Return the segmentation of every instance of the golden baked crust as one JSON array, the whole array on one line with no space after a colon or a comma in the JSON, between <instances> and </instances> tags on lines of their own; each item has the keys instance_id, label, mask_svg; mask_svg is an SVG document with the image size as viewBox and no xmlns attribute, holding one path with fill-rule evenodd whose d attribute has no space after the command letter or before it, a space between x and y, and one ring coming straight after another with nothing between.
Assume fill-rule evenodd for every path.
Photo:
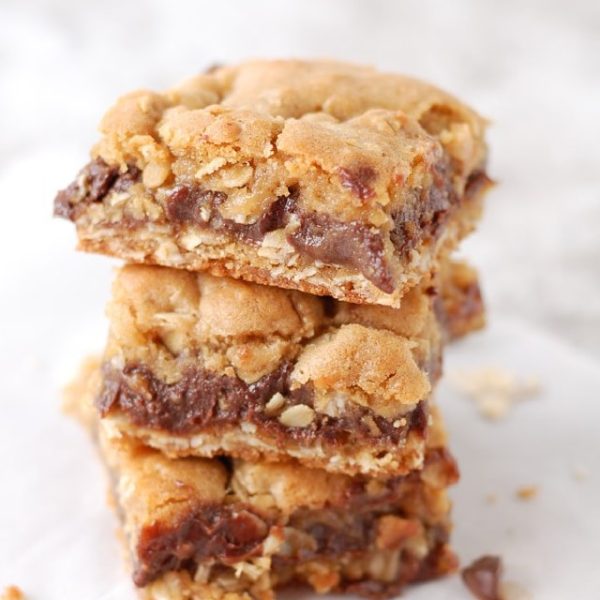
<instances>
[{"instance_id":1,"label":"golden baked crust","mask_svg":"<svg viewBox=\"0 0 600 600\"><path fill-rule=\"evenodd\" d=\"M270 600L273 588L297 580L309 583L319 592L347 590L372 595L391 596L412 580L442 575L456 569L456 561L448 545L450 503L445 489L456 481L458 475L455 463L447 450L441 415L434 408L424 470L402 477L380 480L329 473L300 466L296 463L256 463L193 458L170 459L129 439L108 436L105 424L89 419L93 388L94 367L90 360L70 390L69 406L85 415L83 420L94 429L104 461L110 472L113 491L132 562L134 580L145 598L239 599Z\"/></svg>"},{"instance_id":2,"label":"golden baked crust","mask_svg":"<svg viewBox=\"0 0 600 600\"><path fill-rule=\"evenodd\" d=\"M93 151L94 160L74 183L56 198L56 213L76 221L81 248L116 255L128 260L201 270L332 296L348 301L399 306L401 295L437 266L437 260L473 227L477 211L461 210L464 204L480 203L485 181L484 122L476 113L451 96L423 82L369 68L328 61L259 61L210 71L164 93L138 91L121 98L101 122L102 138Z\"/></svg>"}]
</instances>

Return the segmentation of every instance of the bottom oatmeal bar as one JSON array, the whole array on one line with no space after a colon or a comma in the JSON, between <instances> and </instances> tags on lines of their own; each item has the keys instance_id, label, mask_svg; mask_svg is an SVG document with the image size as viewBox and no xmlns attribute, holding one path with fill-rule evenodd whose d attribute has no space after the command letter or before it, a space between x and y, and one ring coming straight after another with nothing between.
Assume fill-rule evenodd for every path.
<instances>
[{"instance_id":1,"label":"bottom oatmeal bar","mask_svg":"<svg viewBox=\"0 0 600 600\"><path fill-rule=\"evenodd\" d=\"M370 597L387 597L395 594L408 583L454 572L458 564L448 544L450 528L447 487L458 479L457 467L446 448L442 422L434 407L424 470L385 480L349 476L303 467L295 463L256 463L239 460L188 458L171 459L128 438L109 438L90 406L89 371L85 371L69 392L70 403L96 432L100 449L111 476L112 485L133 568L133 579L143 598L161 600L185 598L203 600L270 600L274 588L293 583L306 583L319 592L346 591Z\"/></svg>"}]
</instances>

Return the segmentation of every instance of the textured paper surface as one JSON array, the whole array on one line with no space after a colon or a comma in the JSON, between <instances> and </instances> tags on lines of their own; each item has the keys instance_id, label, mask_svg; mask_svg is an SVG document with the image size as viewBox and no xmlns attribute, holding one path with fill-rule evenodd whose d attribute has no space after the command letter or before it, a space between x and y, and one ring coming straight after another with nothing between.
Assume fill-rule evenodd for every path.
<instances>
[{"instance_id":1,"label":"textured paper surface","mask_svg":"<svg viewBox=\"0 0 600 600\"><path fill-rule=\"evenodd\" d=\"M438 393L451 431L452 447L461 465L462 479L454 491L456 527L454 541L465 564L484 553L500 554L505 562L507 579L520 583L538 600L600 599L600 575L596 564L600 553L600 445L597 426L600 421L600 368L597 363L556 340L513 320L500 320L487 330L449 348L445 371L494 366L524 377L538 376L542 389L539 395L517 405L503 422L489 422L480 417L473 403L453 388L447 376ZM2 493L0 497L0 585L17 584L34 600L127 600L134 597L115 536L116 522L106 504L105 477L90 443L78 426L58 413L59 396L52 391L54 381L63 377L67 368L55 370L32 354L31 363L14 366L24 378L8 397L2 397L3 417L0 423L0 455L2 459ZM409 589L405 597L417 600L461 600L468 597L458 576ZM527 485L539 485L538 496L527 502L516 499L517 488ZM72 332L71 347L85 346L84 336L93 332ZM306 597L294 592L284 594L285 598ZM17 377L8 370L5 385ZM51 347L41 353L52 360ZM497 498L493 504L485 499L491 494Z\"/></svg>"}]
</instances>

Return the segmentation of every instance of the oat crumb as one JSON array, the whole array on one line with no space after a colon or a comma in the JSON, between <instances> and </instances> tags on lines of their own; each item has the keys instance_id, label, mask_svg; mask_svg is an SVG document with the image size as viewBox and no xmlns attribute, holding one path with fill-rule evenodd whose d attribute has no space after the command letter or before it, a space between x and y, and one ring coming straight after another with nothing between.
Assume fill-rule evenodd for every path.
<instances>
[{"instance_id":1,"label":"oat crumb","mask_svg":"<svg viewBox=\"0 0 600 600\"><path fill-rule=\"evenodd\" d=\"M0 600L25 600L25 596L19 587L12 585L5 588L0 594Z\"/></svg>"},{"instance_id":2,"label":"oat crumb","mask_svg":"<svg viewBox=\"0 0 600 600\"><path fill-rule=\"evenodd\" d=\"M491 420L499 420L505 418L513 406L520 401L537 395L541 388L538 380L532 377L526 378L520 378L507 370L496 367L484 367L469 371L456 371L450 374L449 380L463 393L475 402L480 413L484 417Z\"/></svg>"},{"instance_id":3,"label":"oat crumb","mask_svg":"<svg viewBox=\"0 0 600 600\"><path fill-rule=\"evenodd\" d=\"M526 485L528 486L523 486L517 489L516 494L517 498L524 501L528 501L534 499L538 494L539 490L538 486L532 485Z\"/></svg>"},{"instance_id":4,"label":"oat crumb","mask_svg":"<svg viewBox=\"0 0 600 600\"><path fill-rule=\"evenodd\" d=\"M578 481L584 481L588 478L589 474L589 470L587 468L580 465L576 465L573 469L573 477Z\"/></svg>"},{"instance_id":5,"label":"oat crumb","mask_svg":"<svg viewBox=\"0 0 600 600\"><path fill-rule=\"evenodd\" d=\"M529 591L521 585L512 581L501 581L499 585L499 600L532 600L533 597Z\"/></svg>"},{"instance_id":6,"label":"oat crumb","mask_svg":"<svg viewBox=\"0 0 600 600\"><path fill-rule=\"evenodd\" d=\"M485 502L488 504L495 504L497 501L497 495L494 493L490 493L485 496Z\"/></svg>"}]
</instances>

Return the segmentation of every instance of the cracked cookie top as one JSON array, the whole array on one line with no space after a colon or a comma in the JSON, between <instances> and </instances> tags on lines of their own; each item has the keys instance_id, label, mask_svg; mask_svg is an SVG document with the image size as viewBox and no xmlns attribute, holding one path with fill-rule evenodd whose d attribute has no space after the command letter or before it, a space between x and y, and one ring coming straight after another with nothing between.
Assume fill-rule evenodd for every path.
<instances>
[{"instance_id":1,"label":"cracked cookie top","mask_svg":"<svg viewBox=\"0 0 600 600\"><path fill-rule=\"evenodd\" d=\"M298 191L302 210L326 213L341 221L357 220L375 227L391 227L389 214L410 202L416 192L439 184L440 173L447 173L455 192L462 195L468 175L482 166L485 159L484 121L471 109L435 87L404 76L381 73L372 68L330 61L301 61L284 60L248 62L237 66L216 68L163 93L142 90L124 96L108 111L101 123L102 138L94 150L94 156L125 171L139 168L144 187L155 192L164 207L172 198L174 184L197 185L223 195L218 205L221 217L239 223L254 223L275 199Z\"/></svg>"}]
</instances>

